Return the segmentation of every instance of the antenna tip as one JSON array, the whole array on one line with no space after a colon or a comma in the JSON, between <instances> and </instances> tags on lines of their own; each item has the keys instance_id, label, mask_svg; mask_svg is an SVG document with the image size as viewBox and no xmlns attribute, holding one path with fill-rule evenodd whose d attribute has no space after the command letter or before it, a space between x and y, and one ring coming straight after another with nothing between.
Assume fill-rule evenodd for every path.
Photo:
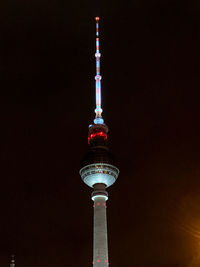
<instances>
[{"instance_id":1,"label":"antenna tip","mask_svg":"<svg viewBox=\"0 0 200 267\"><path fill-rule=\"evenodd\" d=\"M95 17L95 19L98 23L99 20L99 17Z\"/></svg>"},{"instance_id":2,"label":"antenna tip","mask_svg":"<svg viewBox=\"0 0 200 267\"><path fill-rule=\"evenodd\" d=\"M11 263L15 263L15 255L11 255Z\"/></svg>"}]
</instances>

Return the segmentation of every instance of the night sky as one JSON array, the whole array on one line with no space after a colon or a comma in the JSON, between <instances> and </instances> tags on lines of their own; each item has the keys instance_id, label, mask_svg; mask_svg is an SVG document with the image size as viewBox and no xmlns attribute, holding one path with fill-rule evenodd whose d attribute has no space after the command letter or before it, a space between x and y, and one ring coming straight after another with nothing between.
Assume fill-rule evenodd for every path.
<instances>
[{"instance_id":1,"label":"night sky","mask_svg":"<svg viewBox=\"0 0 200 267\"><path fill-rule=\"evenodd\" d=\"M117 181L109 190L108 215L109 249L110 267L200 267L200 141L199 119L200 115L199 95L200 49L200 1L171 1L163 0L107 1L25 0L1 0L0 5L0 180L0 267L9 266L9 258L12 253L16 255L17 267L53 267L92 266L92 250L93 204L90 198L91 190L81 180L79 175L80 161L87 151L87 137L88 125L93 122L95 103L95 27L94 16L100 16L102 92L104 119L110 129L109 138L110 148L116 158L121 173Z\"/></svg>"}]
</instances>

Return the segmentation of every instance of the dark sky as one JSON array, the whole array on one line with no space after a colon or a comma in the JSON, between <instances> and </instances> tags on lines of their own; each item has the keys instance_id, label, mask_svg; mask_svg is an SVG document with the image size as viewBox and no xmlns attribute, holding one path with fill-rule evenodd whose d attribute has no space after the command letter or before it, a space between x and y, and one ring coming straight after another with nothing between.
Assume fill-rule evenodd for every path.
<instances>
[{"instance_id":1,"label":"dark sky","mask_svg":"<svg viewBox=\"0 0 200 267\"><path fill-rule=\"evenodd\" d=\"M117 158L121 173L117 182L109 190L108 217L110 267L189 267L200 266L200 137L199 124L200 110L199 106L200 38L200 1L170 1L164 0L106 1L26 0L1 0L0 5L0 174L1 179L0 194L0 267L8 266L9 254L16 253L17 267L53 267L92 266L92 202L90 198L91 190L82 182L78 172L80 160L87 151L87 128L94 118L95 33L94 16L100 16L102 82L104 118L110 129L110 148Z\"/></svg>"}]
</instances>

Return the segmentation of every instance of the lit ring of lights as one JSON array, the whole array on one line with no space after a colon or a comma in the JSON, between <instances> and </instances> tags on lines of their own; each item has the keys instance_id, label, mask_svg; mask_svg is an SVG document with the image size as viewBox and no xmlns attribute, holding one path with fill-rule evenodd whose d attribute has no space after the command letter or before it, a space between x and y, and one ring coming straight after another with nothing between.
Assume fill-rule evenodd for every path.
<instances>
[{"instance_id":1,"label":"lit ring of lights","mask_svg":"<svg viewBox=\"0 0 200 267\"><path fill-rule=\"evenodd\" d=\"M119 174L119 169L112 165L104 163L94 163L96 164L91 164L84 167L80 170L80 174L82 179L88 186L92 187L95 185L93 184L101 183L105 184L107 188L108 187L111 186L116 180Z\"/></svg>"}]
</instances>

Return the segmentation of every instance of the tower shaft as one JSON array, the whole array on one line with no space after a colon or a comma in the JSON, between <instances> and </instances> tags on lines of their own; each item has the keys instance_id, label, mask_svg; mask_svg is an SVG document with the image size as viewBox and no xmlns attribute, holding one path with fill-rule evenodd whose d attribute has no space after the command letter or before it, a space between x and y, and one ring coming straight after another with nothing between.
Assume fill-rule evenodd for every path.
<instances>
[{"instance_id":1,"label":"tower shaft","mask_svg":"<svg viewBox=\"0 0 200 267\"><path fill-rule=\"evenodd\" d=\"M107 192L105 190L105 185L101 184L99 184L94 186L95 189L92 195L92 198L94 202L94 217L93 248L93 266L96 267L108 267L108 246L107 233L106 202L108 198L107 196Z\"/></svg>"}]
</instances>

